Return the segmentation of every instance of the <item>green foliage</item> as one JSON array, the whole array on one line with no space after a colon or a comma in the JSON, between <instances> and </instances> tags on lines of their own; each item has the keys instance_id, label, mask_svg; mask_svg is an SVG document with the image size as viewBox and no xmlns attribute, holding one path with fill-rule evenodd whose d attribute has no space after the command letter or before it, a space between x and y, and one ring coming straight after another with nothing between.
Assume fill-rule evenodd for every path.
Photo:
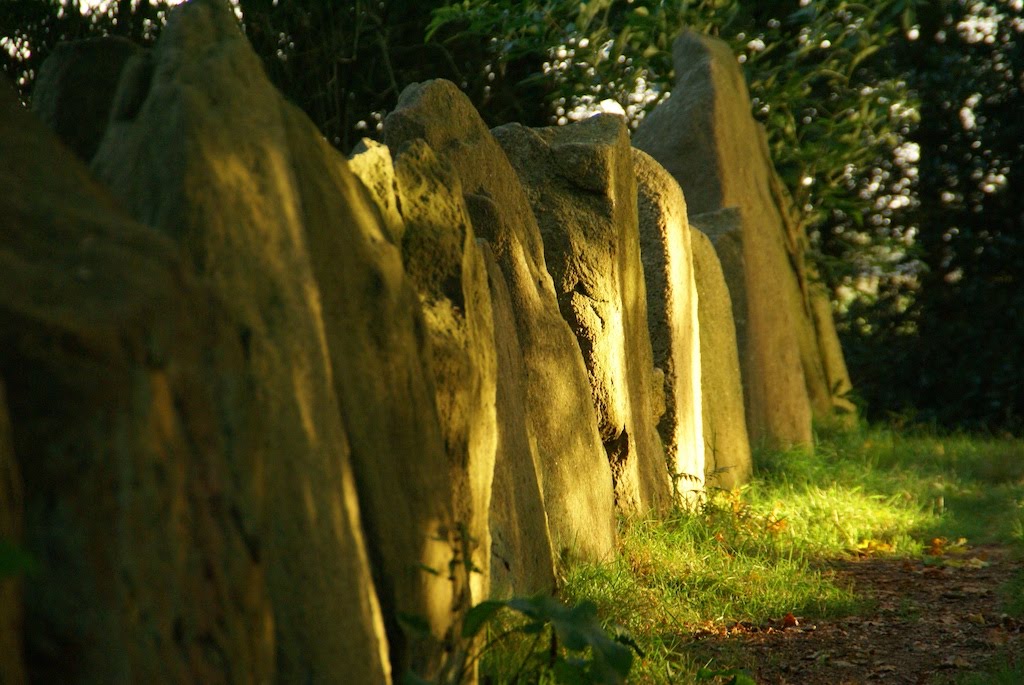
<instances>
[{"instance_id":1,"label":"green foliage","mask_svg":"<svg viewBox=\"0 0 1024 685\"><path fill-rule=\"evenodd\" d=\"M719 682L725 685L756 685L756 682L749 672L743 669L726 669L716 670L708 668L701 668L697 673L695 679L697 683L706 682Z\"/></svg>"},{"instance_id":2,"label":"green foliage","mask_svg":"<svg viewBox=\"0 0 1024 685\"><path fill-rule=\"evenodd\" d=\"M539 595L534 597L486 601L471 608L463 619L461 637L464 642L481 644L477 652L451 682L462 682L467 669L500 645L506 647L512 641L519 647L511 651L506 671L496 676L502 683L539 682L577 685L619 685L625 682L633 662L633 649L639 653L639 648L628 634L620 630L606 631L597 618L595 604L588 602L567 606L551 596ZM403 680L408 685L423 685L430 682L408 673Z\"/></svg>"},{"instance_id":3,"label":"green foliage","mask_svg":"<svg viewBox=\"0 0 1024 685\"><path fill-rule=\"evenodd\" d=\"M901 79L875 76L867 83L862 69L899 29L898 17L909 11L910 3L894 0L866 5L842 1L813 2L799 9L789 2L745 3L735 0L636 0L632 2L548 0L529 1L468 0L435 10L428 36L462 40L469 37L488 45L489 69L498 76L492 89L512 89L517 99L545 98L549 107L546 123L556 124L583 115L604 100L615 100L634 127L673 87L672 39L684 28L726 39L744 65L756 114L766 125L773 157L797 203L812 224L822 219L829 209L843 205L857 217L870 211L872 198L861 198L840 181L890 152L899 142L898 129L912 120L914 112ZM534 65L519 81L510 81L506 72L527 61ZM491 113L501 121L510 113Z\"/></svg>"},{"instance_id":4,"label":"green foliage","mask_svg":"<svg viewBox=\"0 0 1024 685\"><path fill-rule=\"evenodd\" d=\"M163 0L147 0L140 2L121 0L109 2L97 9L78 0L4 0L0 5L0 69L17 87L23 95L30 97L35 78L42 63L59 42L105 35L119 35L143 45L153 44L166 20L169 5Z\"/></svg>"},{"instance_id":5,"label":"green foliage","mask_svg":"<svg viewBox=\"0 0 1024 685\"><path fill-rule=\"evenodd\" d=\"M611 638L597 620L595 604L584 601L570 608L552 597L538 596L533 598L489 602L474 608L479 610L472 624L468 615L465 628L474 628L470 633L464 628L463 636L468 637L478 631L483 621L503 607L521 614L528 620L517 629L525 635L541 634L548 629L550 638L545 663L558 683L591 683L607 685L624 682L630 671L635 645L626 634L620 633Z\"/></svg>"}]
</instances>

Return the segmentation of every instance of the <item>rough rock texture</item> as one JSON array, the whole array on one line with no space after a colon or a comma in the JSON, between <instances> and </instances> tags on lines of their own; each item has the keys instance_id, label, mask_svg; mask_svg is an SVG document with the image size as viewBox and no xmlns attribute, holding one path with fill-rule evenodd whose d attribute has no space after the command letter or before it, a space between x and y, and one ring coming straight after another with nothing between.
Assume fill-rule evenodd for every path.
<instances>
[{"instance_id":1,"label":"rough rock texture","mask_svg":"<svg viewBox=\"0 0 1024 685\"><path fill-rule=\"evenodd\" d=\"M414 291L402 267L400 251L387 238L372 201L340 155L324 141L311 122L294 107L284 108L296 186L291 192L301 198L302 220L317 283L335 389L349 437L363 520L378 594L381 598L396 676L410 669L428 678L437 672L468 594L464 576L448 577L447 568L462 552L452 498L452 466L446 454L435 402L433 377L428 373L428 336ZM400 622L402 615L425 620L430 630L405 632Z\"/></svg>"},{"instance_id":2,"label":"rough rock texture","mask_svg":"<svg viewBox=\"0 0 1024 685\"><path fill-rule=\"evenodd\" d=\"M729 250L724 244L717 252L707 235L691 226L691 243L697 295L700 341L702 411L706 482L709 486L730 489L748 481L752 473L751 451L747 430L735 328L729 291L718 255L724 254L742 258L738 249ZM738 236L723 238L738 247Z\"/></svg>"},{"instance_id":3,"label":"rough rock texture","mask_svg":"<svg viewBox=\"0 0 1024 685\"><path fill-rule=\"evenodd\" d=\"M25 656L30 683L265 682L274 679L274 619L263 582L267 555L240 509L244 498L257 509L268 484L256 455L262 416L250 399L252 389L244 375L243 347L214 298L193 278L171 240L131 220L64 145L18 103L13 91L0 83L0 211L6 219L0 237L0 370L23 493L25 547L39 565L25 589ZM18 498L8 454L0 459L0 502ZM1 669L5 680L18 663L5 660ZM4 505L0 518L8 527L11 511Z\"/></svg>"},{"instance_id":4,"label":"rough rock texture","mask_svg":"<svg viewBox=\"0 0 1024 685\"><path fill-rule=\"evenodd\" d=\"M41 66L34 87L31 105L34 113L45 123L86 163L92 158L104 134L121 72L128 60L142 51L140 47L122 37L108 36L57 45Z\"/></svg>"},{"instance_id":5,"label":"rough rock texture","mask_svg":"<svg viewBox=\"0 0 1024 685\"><path fill-rule=\"evenodd\" d=\"M491 549L489 519L497 437L496 395L497 369L491 299L486 266L481 248L477 245L458 177L447 163L438 159L427 144L419 139L404 148L394 161L405 227L402 242L403 263L418 292L429 336L431 366L436 383L437 405L450 466L456 524L462 527L459 532L463 560L477 570L469 575L471 590L465 609L488 598Z\"/></svg>"},{"instance_id":6,"label":"rough rock texture","mask_svg":"<svg viewBox=\"0 0 1024 685\"><path fill-rule=\"evenodd\" d=\"M418 138L397 153L398 174L388 147L365 139L350 156L350 167L368 189L384 215L391 214L403 249L405 265L417 285L435 345L455 341L446 329L465 327L458 320L470 293L479 290L476 258L471 256L464 238L470 234L464 201L476 206L476 211L494 214L493 203L478 196L463 197L459 177ZM551 543L541 493L536 449L527 426L524 366L507 286L486 241L481 241L480 251L487 257L486 268L490 302L475 309L493 310L493 331L490 344L498 356L494 418L486 413L473 421L495 429L495 458L489 531L472 533L478 542L490 539L491 559L474 561L479 569L490 567L491 595L503 596L522 595L555 590ZM474 376L471 368L451 370L450 394L456 392ZM439 385L447 382L438 369L434 371ZM482 358L471 363L479 368L490 362ZM443 326L431 325L452 319L453 313L457 320ZM477 602L481 596L479 587L474 593ZM462 278L464 260L468 277Z\"/></svg>"},{"instance_id":7,"label":"rough rock texture","mask_svg":"<svg viewBox=\"0 0 1024 685\"><path fill-rule=\"evenodd\" d=\"M556 587L554 555L541 488L541 466L535 442L528 428L528 413L526 405L526 373L509 292L505 279L489 245L485 241L483 247L491 295L498 370L497 396L498 440L490 513L491 543L491 593L493 597L531 596L538 593L553 593ZM486 205L472 210L477 217L487 210L488 199L473 195L470 203Z\"/></svg>"},{"instance_id":8,"label":"rough rock texture","mask_svg":"<svg viewBox=\"0 0 1024 685\"><path fill-rule=\"evenodd\" d=\"M571 331L560 316L551 279L545 268L543 244L529 203L515 173L501 149L466 96L449 81L437 80L408 86L399 98L398 107L385 119L384 140L394 150L417 137L424 140L457 171L465 194L487 197L493 203L494 213L478 217L470 206L475 231L490 242L509 287L527 375L527 404L530 430L540 457L545 500L551 535L559 553L567 551L589 559L606 559L614 553L615 531L611 473L601 444L590 402L586 370Z\"/></svg>"},{"instance_id":9,"label":"rough rock texture","mask_svg":"<svg viewBox=\"0 0 1024 685\"><path fill-rule=\"evenodd\" d=\"M380 587L389 605L445 623L450 612L449 582L413 568L417 562L444 567L451 555L444 541L433 540L446 513L441 472L431 470L443 462L433 402L416 359L414 369L406 368L417 350L412 329L415 296L402 279L398 251L384 237L364 190L308 120L272 89L226 2L196 0L175 9L151 56L126 66L107 134L92 164L139 220L176 240L205 283L224 304L227 319L244 351L244 365L235 378L258 417L240 433L253 438L228 500L242 529L267 565L267 588L273 609L278 682L387 682L387 650L359 523L362 503L378 574L394 584ZM380 398L396 392L403 393L400 413ZM413 498L410 489L425 488L430 497ZM403 657L407 647L391 633ZM429 470L427 485L418 477Z\"/></svg>"},{"instance_id":10,"label":"rough rock texture","mask_svg":"<svg viewBox=\"0 0 1024 685\"><path fill-rule=\"evenodd\" d=\"M857 408L848 397L852 386L832 313L831 302L815 265L808 260L795 261L806 309L810 312L811 326L804 326L801 331L801 353L810 397L815 419L822 422L836 422L852 427L857 423ZM771 178L773 195L786 227L785 235L792 236L791 253L805 254L808 244L805 229L801 225L791 196L774 169ZM766 157L768 148L765 130L761 127L758 131Z\"/></svg>"},{"instance_id":11,"label":"rough rock texture","mask_svg":"<svg viewBox=\"0 0 1024 685\"><path fill-rule=\"evenodd\" d=\"M832 416L850 428L856 427L858 409L848 395L853 389L833 316L831 301L823 284L816 281L817 274L809 269L811 281L810 286L810 305L818 344L824 369L827 386L830 390L830 399L832 403Z\"/></svg>"},{"instance_id":12,"label":"rough rock texture","mask_svg":"<svg viewBox=\"0 0 1024 685\"><path fill-rule=\"evenodd\" d=\"M634 145L652 155L679 181L692 215L738 206L742 223L741 239L744 267L741 290L732 287L741 280L728 277L734 306L746 311L746 321L736 321L750 432L753 441L779 447L811 443L811 402L819 415L832 410L831 389L824 385L823 365L812 318L804 256L806 240L799 225L787 220L780 184L769 157L763 130L752 118L748 93L739 67L728 45L715 39L689 32L676 39L673 50L677 77L675 95L649 115L634 135Z\"/></svg>"},{"instance_id":13,"label":"rough rock texture","mask_svg":"<svg viewBox=\"0 0 1024 685\"><path fill-rule=\"evenodd\" d=\"M348 160L348 167L359 179L369 192L380 212L389 240L397 245L401 244L405 226L399 205L399 191L391 152L387 146L372 140L363 138L353 151Z\"/></svg>"},{"instance_id":14,"label":"rough rock texture","mask_svg":"<svg viewBox=\"0 0 1024 685\"><path fill-rule=\"evenodd\" d=\"M678 184L664 168L643 151L633 149L633 164L637 182L641 256L646 280L648 320L655 365L664 371L665 411L658 424L676 491L681 496L689 498L689 493L702 490L704 484L705 460L701 393L702 369L697 287L695 280L690 228L687 219L685 199Z\"/></svg>"},{"instance_id":15,"label":"rough rock texture","mask_svg":"<svg viewBox=\"0 0 1024 685\"><path fill-rule=\"evenodd\" d=\"M569 126L533 130L514 123L493 130L517 172L529 198L543 238L547 267L553 278L560 311L575 333L588 371L601 436L613 472L617 508L628 514L665 509L672 501L664 451L656 427L652 351L647 325L646 289L640 256L636 204L636 185L627 130L621 117L600 115Z\"/></svg>"},{"instance_id":16,"label":"rough rock texture","mask_svg":"<svg viewBox=\"0 0 1024 685\"><path fill-rule=\"evenodd\" d=\"M19 550L23 544L23 528L24 508L21 476L13 450L11 429L7 409L6 396L2 382L0 382L0 550L0 554L15 554L15 544ZM4 666L4 683L18 685L25 682L22 630L23 622L22 581L19 573L8 575L0 575L0 661ZM2 83L0 88L6 88L8 84Z\"/></svg>"}]
</instances>

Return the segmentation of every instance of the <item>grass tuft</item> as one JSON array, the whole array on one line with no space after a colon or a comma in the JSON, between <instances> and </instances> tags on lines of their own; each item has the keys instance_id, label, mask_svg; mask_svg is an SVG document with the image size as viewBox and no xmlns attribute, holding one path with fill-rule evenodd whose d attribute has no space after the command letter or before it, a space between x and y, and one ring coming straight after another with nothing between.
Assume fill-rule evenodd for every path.
<instances>
[{"instance_id":1,"label":"grass tuft","mask_svg":"<svg viewBox=\"0 0 1024 685\"><path fill-rule=\"evenodd\" d=\"M567 603L592 601L605 624L623 627L631 633L646 656L635 665L629 682L667 683L692 678L705 665L692 649L693 633L741 622L759 624L791 614L808 619L845 616L863 609L865 603L829 571L829 560L867 555L921 556L934 537L965 538L972 544L1011 543L1024 555L1024 441L954 435L910 434L863 428L848 433L831 432L814 450L756 454L754 481L734 491L712 490L702 505L691 511L676 511L664 519L622 520L618 559L605 565L577 564L568 567L560 598ZM522 673L523 651L493 649L482 669L498 682L508 682L511 667ZM1006 592L1008 613L1024 616L1024 576ZM984 682L1020 682L1020 664L1006 662L993 668L1007 670L1009 680L989 680Z\"/></svg>"}]
</instances>

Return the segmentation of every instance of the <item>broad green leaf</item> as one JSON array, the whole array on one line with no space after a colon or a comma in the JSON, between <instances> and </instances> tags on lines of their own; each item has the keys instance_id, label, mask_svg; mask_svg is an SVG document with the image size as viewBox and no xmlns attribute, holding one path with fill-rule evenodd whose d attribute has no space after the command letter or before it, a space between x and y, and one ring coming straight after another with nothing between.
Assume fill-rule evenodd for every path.
<instances>
[{"instance_id":1,"label":"broad green leaf","mask_svg":"<svg viewBox=\"0 0 1024 685\"><path fill-rule=\"evenodd\" d=\"M491 619L496 613L507 606L506 601L490 600L478 604L470 609L466 614L463 620L462 635L463 638L470 638L476 635L487 621Z\"/></svg>"}]
</instances>

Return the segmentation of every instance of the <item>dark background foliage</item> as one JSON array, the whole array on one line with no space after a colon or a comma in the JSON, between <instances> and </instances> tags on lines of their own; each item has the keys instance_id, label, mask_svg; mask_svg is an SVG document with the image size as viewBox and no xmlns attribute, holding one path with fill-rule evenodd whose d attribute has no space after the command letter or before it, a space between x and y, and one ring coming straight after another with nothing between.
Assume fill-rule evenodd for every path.
<instances>
[{"instance_id":1,"label":"dark background foliage","mask_svg":"<svg viewBox=\"0 0 1024 685\"><path fill-rule=\"evenodd\" d=\"M744 66L756 116L766 125L775 162L801 210L822 275L833 293L836 315L857 392L871 418L905 417L941 425L1021 432L1024 415L1024 294L1019 283L1024 270L1024 11L1021 0L886 0L862 4L840 0L593 0L333 1L327 0L238 0L243 27L277 86L309 114L329 140L346 153L364 136L373 136L405 85L430 78L448 78L463 87L491 126L515 120L533 126L562 124L615 102L633 126L672 89L671 42L684 26L727 40ZM151 45L166 18L167 5L153 0L113 0L88 11L73 0L1 0L0 5L0 65L29 101L38 66L58 41L114 33Z\"/></svg>"}]
</instances>

